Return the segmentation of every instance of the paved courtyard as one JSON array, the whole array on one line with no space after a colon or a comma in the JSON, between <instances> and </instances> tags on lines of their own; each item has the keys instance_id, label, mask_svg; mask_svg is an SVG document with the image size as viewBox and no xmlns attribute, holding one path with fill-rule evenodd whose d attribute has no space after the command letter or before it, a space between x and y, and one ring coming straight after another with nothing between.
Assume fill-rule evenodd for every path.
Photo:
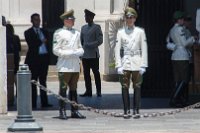
<instances>
[{"instance_id":1,"label":"paved courtyard","mask_svg":"<svg viewBox=\"0 0 200 133\"><path fill-rule=\"evenodd\" d=\"M167 115L160 117L155 117L135 119L124 119L120 117L113 117L83 110L79 110L88 118L82 120L69 118L68 120L61 120L57 118L58 114L58 104L57 100L53 95L49 94L49 99L53 106L52 108L45 109L40 107L40 102L38 99L38 104L39 108L33 111L33 116L37 123L43 127L43 133L200 133L200 109L193 109L172 115ZM93 96L90 98L86 98L78 97L79 103L96 108L111 112L115 112L119 113L123 111L121 96L120 84L117 82L106 82L102 81L102 98L96 97L95 86L93 89ZM168 112L175 109L169 107L168 104L169 99L163 98L142 98L142 105L141 114L146 114L156 112ZM17 114L16 107L16 103L15 106L9 108L8 114L4 115L0 115L0 133L6 133L9 125L13 123L16 118ZM48 82L48 88L57 93L58 91L58 82ZM80 81L78 85L78 93L81 94L85 91L84 88L84 82ZM70 117L70 111L68 107L67 114ZM92 85L94 86L94 81Z\"/></svg>"}]
</instances>

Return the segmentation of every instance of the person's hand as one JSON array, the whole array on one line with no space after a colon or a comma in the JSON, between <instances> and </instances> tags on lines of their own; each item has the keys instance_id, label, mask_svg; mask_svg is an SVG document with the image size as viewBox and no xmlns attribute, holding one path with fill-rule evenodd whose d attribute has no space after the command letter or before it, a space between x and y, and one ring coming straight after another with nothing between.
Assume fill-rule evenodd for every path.
<instances>
[{"instance_id":1,"label":"person's hand","mask_svg":"<svg viewBox=\"0 0 200 133\"><path fill-rule=\"evenodd\" d=\"M196 35L193 36L195 40L199 40L199 37Z\"/></svg>"},{"instance_id":2,"label":"person's hand","mask_svg":"<svg viewBox=\"0 0 200 133\"><path fill-rule=\"evenodd\" d=\"M73 53L79 57L82 56L82 52L78 50L74 50L74 52Z\"/></svg>"},{"instance_id":3,"label":"person's hand","mask_svg":"<svg viewBox=\"0 0 200 133\"><path fill-rule=\"evenodd\" d=\"M142 75L146 72L146 68L144 67L140 67L139 72L140 75Z\"/></svg>"},{"instance_id":4,"label":"person's hand","mask_svg":"<svg viewBox=\"0 0 200 133\"><path fill-rule=\"evenodd\" d=\"M123 69L123 67L119 67L118 69L117 67L117 73L120 74L124 74Z\"/></svg>"},{"instance_id":5,"label":"person's hand","mask_svg":"<svg viewBox=\"0 0 200 133\"><path fill-rule=\"evenodd\" d=\"M197 36L193 36L194 40L194 43L198 44L199 42L199 37Z\"/></svg>"},{"instance_id":6,"label":"person's hand","mask_svg":"<svg viewBox=\"0 0 200 133\"><path fill-rule=\"evenodd\" d=\"M71 54L71 57L79 57L75 51Z\"/></svg>"},{"instance_id":7,"label":"person's hand","mask_svg":"<svg viewBox=\"0 0 200 133\"><path fill-rule=\"evenodd\" d=\"M174 51L176 49L176 45L173 43L168 42L167 44L167 48L170 50Z\"/></svg>"},{"instance_id":8,"label":"person's hand","mask_svg":"<svg viewBox=\"0 0 200 133\"><path fill-rule=\"evenodd\" d=\"M79 57L74 53L73 54L72 52L71 57Z\"/></svg>"}]
</instances>

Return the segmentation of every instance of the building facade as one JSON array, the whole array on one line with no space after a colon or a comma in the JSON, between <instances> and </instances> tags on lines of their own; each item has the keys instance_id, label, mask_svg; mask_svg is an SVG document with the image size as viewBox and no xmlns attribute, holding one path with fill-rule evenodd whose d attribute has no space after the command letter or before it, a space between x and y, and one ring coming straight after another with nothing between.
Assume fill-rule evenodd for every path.
<instances>
[{"instance_id":1,"label":"building facade","mask_svg":"<svg viewBox=\"0 0 200 133\"><path fill-rule=\"evenodd\" d=\"M109 79L109 75L115 74L116 73L114 68L108 65L113 63L114 53L113 53L115 42L115 38L117 30L122 25L123 15L124 8L128 5L128 0L84 0L84 2L80 2L80 0L62 0L64 5L58 5L48 9L49 10L56 10L56 8L64 8L63 12L71 9L75 9L75 15L76 19L75 28L79 30L81 29L81 26L85 24L84 13L84 9L86 8L96 13L95 19L95 23L100 24L102 29L103 35L104 33L103 43L100 47L100 70L101 74L105 79ZM16 35L19 35L21 40L24 40L24 31L30 27L31 25L30 19L30 15L34 13L40 13L42 20L46 16L51 16L51 14L47 14L50 12L44 12L45 8L49 6L55 2L55 0L14 0L0 0L0 13L5 17L7 22L11 23L14 27ZM5 40L5 28L1 24L0 29L1 44L2 43L0 51L2 54L0 62L1 67L0 72L1 76L0 96L0 113L6 112L7 108L7 102L6 104L7 98L7 88L6 83L7 85L6 63L6 55L5 51L6 47ZM43 20L43 27L47 23ZM55 14L59 16L61 14ZM51 28L49 31L52 32ZM61 21L57 19L56 21Z\"/></svg>"},{"instance_id":2,"label":"building facade","mask_svg":"<svg viewBox=\"0 0 200 133\"><path fill-rule=\"evenodd\" d=\"M59 22L59 15L65 11L72 9L74 9L76 18L75 27L76 29L80 30L81 26L85 24L84 15L84 9L86 8L96 13L95 19L95 23L100 24L104 35L103 43L100 47L100 71L103 76L104 80L109 80L116 76L116 72L113 66L114 59L114 55L113 51L115 46L115 39L118 28L123 27L123 13L124 9L128 4L130 0L83 0L59 0L60 1L53 0L0 0L0 14L5 16L7 21L14 25L15 30L22 40L24 40L24 31L31 26L30 15L34 13L40 13L43 20L43 26L49 29L52 35L56 28L59 28L62 24L55 26L54 23ZM145 29L147 35L149 58L149 68L144 76L144 80L142 94L146 96L168 96L170 91L172 88L172 82L170 60L170 54L165 47L165 38L172 23L172 15L175 10L185 10L193 17L193 21L195 23L196 9L200 7L200 0L164 0L160 1L150 0L134 0L136 9L139 15L137 22L137 24ZM1 67L0 72L1 76L0 83L0 113L5 111L7 109L5 105L7 100L6 99L6 64L5 41L5 28L0 24L0 37L1 41L0 52L3 56L0 56L0 65ZM58 16L55 20L54 16ZM49 20L53 20L51 24ZM52 14L56 12L58 14Z\"/></svg>"},{"instance_id":3,"label":"building facade","mask_svg":"<svg viewBox=\"0 0 200 133\"><path fill-rule=\"evenodd\" d=\"M7 113L7 71L5 70L7 70L6 66L7 68L6 53L6 30L4 26L2 26L2 19L0 18L0 54L1 52L0 61L0 114L4 114ZM2 5L3 0L0 0L0 16L1 18L2 16L2 9L3 3Z\"/></svg>"}]
</instances>

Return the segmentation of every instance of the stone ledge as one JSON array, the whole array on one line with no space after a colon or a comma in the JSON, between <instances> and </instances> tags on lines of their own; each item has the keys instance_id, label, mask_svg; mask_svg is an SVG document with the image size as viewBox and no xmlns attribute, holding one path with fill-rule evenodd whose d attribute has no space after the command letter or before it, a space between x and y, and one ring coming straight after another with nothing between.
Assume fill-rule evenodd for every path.
<instances>
[{"instance_id":1,"label":"stone ledge","mask_svg":"<svg viewBox=\"0 0 200 133\"><path fill-rule=\"evenodd\" d=\"M102 80L107 81L118 82L119 81L119 77L118 74L105 74L107 75L102 75L103 79L102 77Z\"/></svg>"}]
</instances>

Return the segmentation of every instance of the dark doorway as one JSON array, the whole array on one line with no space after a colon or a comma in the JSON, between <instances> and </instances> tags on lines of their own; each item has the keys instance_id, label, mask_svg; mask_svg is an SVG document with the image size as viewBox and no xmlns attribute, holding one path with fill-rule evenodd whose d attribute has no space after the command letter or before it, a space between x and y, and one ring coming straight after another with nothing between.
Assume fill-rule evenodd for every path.
<instances>
[{"instance_id":1,"label":"dark doorway","mask_svg":"<svg viewBox=\"0 0 200 133\"><path fill-rule=\"evenodd\" d=\"M148 58L149 66L146 73L145 72L142 88L142 93L143 97L169 97L170 93L172 90L173 86L173 82L172 69L170 57L171 57L171 53L166 48L166 37L169 31L173 24L172 20L172 16L175 10L183 10L183 0L134 0L136 1L135 8L137 9L139 16L137 20L137 25L138 25L144 28L146 33L148 45Z\"/></svg>"},{"instance_id":2,"label":"dark doorway","mask_svg":"<svg viewBox=\"0 0 200 133\"><path fill-rule=\"evenodd\" d=\"M64 4L65 4L64 0L42 0L42 11L43 23L43 27L46 28L49 33L50 37L50 42L52 42L53 38L53 34L55 30L63 26L62 22L59 17L64 11ZM51 49L50 56L50 65L55 65L57 60L57 58L52 52L52 45L49 46L51 46L50 49Z\"/></svg>"}]
</instances>

